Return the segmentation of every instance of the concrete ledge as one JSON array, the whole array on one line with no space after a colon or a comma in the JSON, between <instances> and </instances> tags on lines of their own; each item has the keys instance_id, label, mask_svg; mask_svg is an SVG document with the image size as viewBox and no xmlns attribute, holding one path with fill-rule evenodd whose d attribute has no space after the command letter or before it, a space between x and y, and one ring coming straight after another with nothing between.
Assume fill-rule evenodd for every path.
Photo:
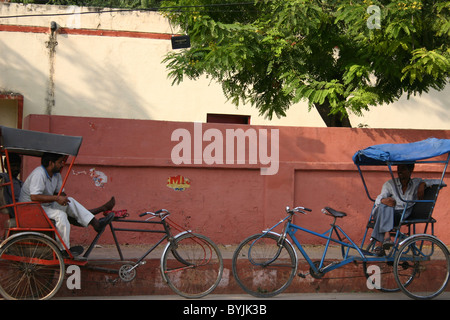
<instances>
[{"instance_id":1,"label":"concrete ledge","mask_svg":"<svg viewBox=\"0 0 450 320\"><path fill-rule=\"evenodd\" d=\"M81 289L77 290L75 289L69 290L65 282L56 297L110 296L151 295L171 295L175 294L163 281L159 269L159 260L149 260L146 264L137 268L137 276L132 282L124 282L119 279L117 274L108 273L86 269L82 268L82 274ZM361 266L350 265L331 272L321 279L315 279L309 275L305 278L296 277L285 293L327 293L350 292L368 292L365 279ZM221 282L218 287L214 290L213 294L241 294L245 293L238 285L232 276L231 265L231 260L225 259L224 272ZM306 267L303 263L300 267Z\"/></svg>"},{"instance_id":2,"label":"concrete ledge","mask_svg":"<svg viewBox=\"0 0 450 320\"><path fill-rule=\"evenodd\" d=\"M68 276L56 297L112 296L155 295L171 295L175 294L162 279L160 272L160 252L153 252L146 261L146 264L137 267L137 276L132 282L124 282L120 280L118 274L114 273L92 270L88 267L81 267L81 289L67 289ZM321 279L316 279L309 275L304 278L296 277L285 293L328 293L351 292L369 292L363 272L362 265L349 264L331 272ZM245 294L235 280L232 274L232 256L235 246L220 246L224 261L224 272L218 287L214 290L212 294ZM123 263L119 261L117 251L113 246L94 248L87 266L94 267L104 267L118 270ZM124 258L131 260L138 258L145 251L143 247L131 246L123 248ZM308 249L310 256L314 259L319 259L322 253L323 247L319 246L313 246ZM299 264L299 272L308 272L309 266L302 260ZM332 250L326 257L331 259L335 254Z\"/></svg>"}]
</instances>

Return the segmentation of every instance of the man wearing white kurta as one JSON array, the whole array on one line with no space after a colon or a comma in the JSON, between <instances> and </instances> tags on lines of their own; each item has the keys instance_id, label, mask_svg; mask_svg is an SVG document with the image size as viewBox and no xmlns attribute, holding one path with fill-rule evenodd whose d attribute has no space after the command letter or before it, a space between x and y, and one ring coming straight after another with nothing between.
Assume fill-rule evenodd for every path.
<instances>
[{"instance_id":1,"label":"man wearing white kurta","mask_svg":"<svg viewBox=\"0 0 450 320\"><path fill-rule=\"evenodd\" d=\"M37 167L27 178L22 187L19 202L28 202L33 201L40 202L44 210L49 218L55 221L55 226L67 247L70 248L70 224L67 216L73 217L81 226L86 227L91 224L97 232L101 232L112 220L114 216L112 212L105 218L97 220L91 212L74 199L63 194L57 195L62 185L62 180L60 172L64 164L64 156L52 154L43 154L41 162L41 166Z\"/></svg>"}]
</instances>

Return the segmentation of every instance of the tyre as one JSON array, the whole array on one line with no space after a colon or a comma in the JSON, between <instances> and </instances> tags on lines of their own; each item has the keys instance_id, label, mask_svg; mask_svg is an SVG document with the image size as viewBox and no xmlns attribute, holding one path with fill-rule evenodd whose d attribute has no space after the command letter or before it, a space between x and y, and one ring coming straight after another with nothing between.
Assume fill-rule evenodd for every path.
<instances>
[{"instance_id":1,"label":"tyre","mask_svg":"<svg viewBox=\"0 0 450 320\"><path fill-rule=\"evenodd\" d=\"M35 299L48 299L54 296L61 286L65 275L65 266L62 254L54 241L46 236L37 234L27 234L18 236L6 241L0 249L0 292L3 297L10 300Z\"/></svg>"},{"instance_id":2,"label":"tyre","mask_svg":"<svg viewBox=\"0 0 450 320\"><path fill-rule=\"evenodd\" d=\"M238 247L234 253L232 263L232 268L234 277L241 288L248 293L256 297L271 297L281 293L290 285L296 273L297 267L297 259L294 249L290 243L285 240L279 245L280 236L269 233L252 235L243 241Z\"/></svg>"},{"instance_id":3,"label":"tyre","mask_svg":"<svg viewBox=\"0 0 450 320\"><path fill-rule=\"evenodd\" d=\"M161 269L162 275L171 289L178 294L187 298L199 298L208 294L214 290L220 282L223 271L223 260L219 249L210 239L202 235L191 233L187 233L175 238L164 253L162 258Z\"/></svg>"},{"instance_id":4,"label":"tyre","mask_svg":"<svg viewBox=\"0 0 450 320\"><path fill-rule=\"evenodd\" d=\"M412 299L431 299L439 295L446 287L449 280L450 263L449 252L446 246L439 240L435 237L430 235L414 235L404 241L401 245L394 259L394 274L398 285L403 292Z\"/></svg>"}]
</instances>

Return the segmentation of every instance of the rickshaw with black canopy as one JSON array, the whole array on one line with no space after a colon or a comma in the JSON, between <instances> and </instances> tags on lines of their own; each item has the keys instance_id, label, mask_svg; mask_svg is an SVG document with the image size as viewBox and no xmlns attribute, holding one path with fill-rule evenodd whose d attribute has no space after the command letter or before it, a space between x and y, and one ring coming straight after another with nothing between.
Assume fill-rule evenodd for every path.
<instances>
[{"instance_id":1,"label":"rickshaw with black canopy","mask_svg":"<svg viewBox=\"0 0 450 320\"><path fill-rule=\"evenodd\" d=\"M57 293L63 283L66 264L80 266L93 270L115 274L119 277L113 282L120 280L126 282L132 281L136 276L136 269L146 263L145 258L155 249L167 239L167 243L161 255L160 268L162 278L173 291L186 298L200 298L212 292L219 284L223 271L223 260L219 249L215 243L206 236L187 230L170 219L168 210L162 209L155 212L147 211L138 215L143 219L125 219L126 215L114 213L114 224L131 225L132 228L114 228L112 221L109 225L120 259L92 261L88 258L104 230L99 231L81 258L75 257L65 243L55 226L38 202L19 202L13 197L9 203L1 196L7 187L11 190L10 194L15 194L10 158L13 153L26 156L40 157L47 152L65 155L67 168L59 194L63 191L81 145L82 137L70 136L4 127L0 125L0 150L5 159L6 166L1 172L8 171L8 177L0 182L0 212L9 218L6 228L5 238L0 245L0 294L6 299L49 299ZM149 249L135 261L125 261L117 237L117 232L133 232L162 234L161 239L154 244L149 243ZM98 263L102 264L109 263L122 265L119 269L95 266ZM173 230L180 231L176 235Z\"/></svg>"},{"instance_id":2,"label":"rickshaw with black canopy","mask_svg":"<svg viewBox=\"0 0 450 320\"><path fill-rule=\"evenodd\" d=\"M1 169L7 172L9 177L0 182L0 212L10 216L6 226L5 239L0 246L0 253L1 257L0 270L3 275L0 279L0 292L4 297L12 299L47 299L53 296L60 288L65 274L65 263L84 265L87 261L76 261L53 223L48 217L39 203L35 202L18 203L13 195L11 203L7 203L2 195L5 188L9 188L11 195L15 194L13 179L9 159L12 153L24 156L40 157L46 152L66 155L66 161L70 159L68 169L63 177L63 182L59 194L63 191L69 174L77 156L82 142L82 137L70 136L18 129L0 126L1 155L5 158L6 168ZM22 269L18 272L13 268L18 264ZM59 249L62 244L63 250ZM27 281L22 281L25 277Z\"/></svg>"}]
</instances>

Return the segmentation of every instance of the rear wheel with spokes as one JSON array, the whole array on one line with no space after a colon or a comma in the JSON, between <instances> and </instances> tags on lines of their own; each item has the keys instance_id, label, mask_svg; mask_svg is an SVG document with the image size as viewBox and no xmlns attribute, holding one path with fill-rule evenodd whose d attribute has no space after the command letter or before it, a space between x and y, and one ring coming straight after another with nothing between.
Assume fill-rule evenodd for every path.
<instances>
[{"instance_id":1,"label":"rear wheel with spokes","mask_svg":"<svg viewBox=\"0 0 450 320\"><path fill-rule=\"evenodd\" d=\"M65 270L64 260L60 251L54 241L42 235L30 234L25 234L12 239L2 246L0 250L0 293L6 299L14 300L23 299L48 299L55 295L61 286L64 278Z\"/></svg>"},{"instance_id":2,"label":"rear wheel with spokes","mask_svg":"<svg viewBox=\"0 0 450 320\"><path fill-rule=\"evenodd\" d=\"M414 299L430 299L439 295L446 287L448 283L450 275L450 256L447 247L439 240L435 237L430 235L420 235L416 236L412 236L401 245L394 259L394 274L398 285L405 294Z\"/></svg>"}]
</instances>

